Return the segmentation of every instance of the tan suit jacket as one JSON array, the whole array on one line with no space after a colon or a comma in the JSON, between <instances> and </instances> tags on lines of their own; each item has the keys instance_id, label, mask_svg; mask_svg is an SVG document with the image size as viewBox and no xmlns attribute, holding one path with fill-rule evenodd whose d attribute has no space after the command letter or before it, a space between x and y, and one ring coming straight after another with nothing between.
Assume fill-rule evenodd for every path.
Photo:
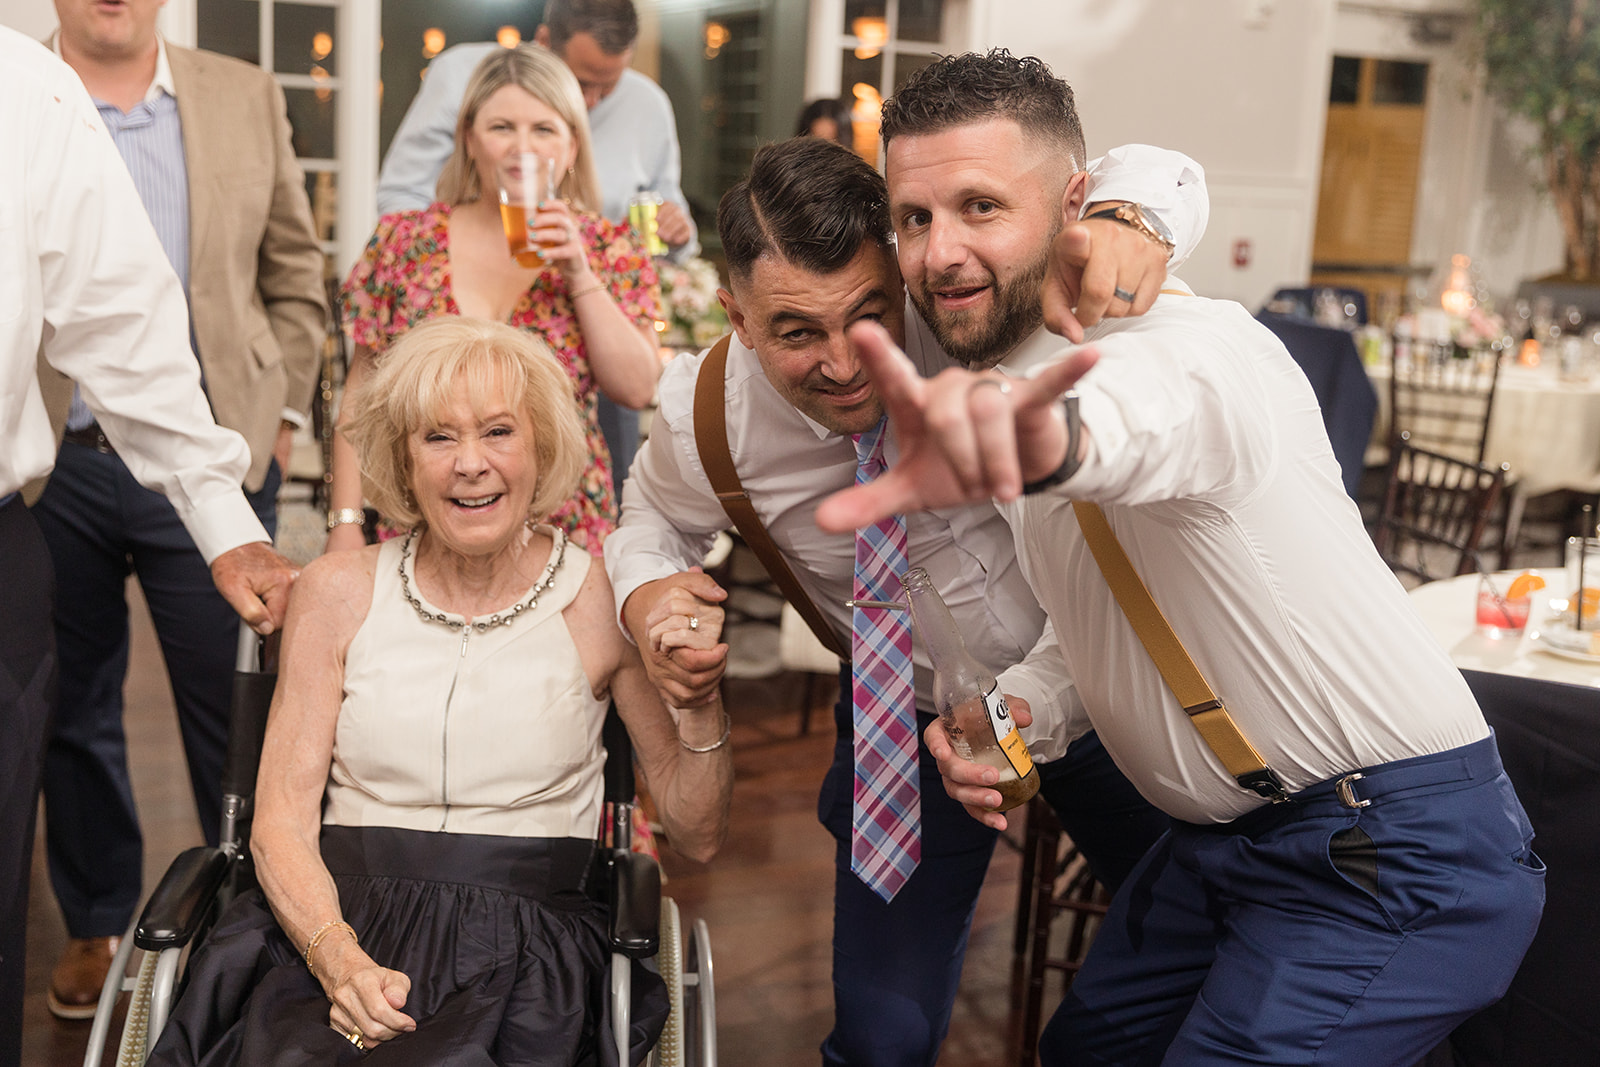
<instances>
[{"instance_id":1,"label":"tan suit jacket","mask_svg":"<svg viewBox=\"0 0 1600 1067\"><path fill-rule=\"evenodd\" d=\"M323 254L316 240L302 172L293 151L284 95L273 77L252 64L208 52L166 45L182 130L189 194L189 297L194 336L216 422L239 432L250 445L252 461L244 486L253 492L264 480L284 408L307 412L318 382L327 320ZM59 435L71 398L71 381L41 364L41 383L54 425Z\"/></svg>"}]
</instances>

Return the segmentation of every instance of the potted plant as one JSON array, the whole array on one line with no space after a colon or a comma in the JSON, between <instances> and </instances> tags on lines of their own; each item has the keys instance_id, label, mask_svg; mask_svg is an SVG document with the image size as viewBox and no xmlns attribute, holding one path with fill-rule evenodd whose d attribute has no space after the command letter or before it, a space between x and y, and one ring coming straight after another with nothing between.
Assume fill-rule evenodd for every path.
<instances>
[{"instance_id":1,"label":"potted plant","mask_svg":"<svg viewBox=\"0 0 1600 1067\"><path fill-rule=\"evenodd\" d=\"M1489 92L1507 111L1531 121L1537 136L1537 153L1562 226L1565 242L1565 268L1561 276L1548 281L1600 284L1600 4L1590 0L1476 0L1476 26Z\"/></svg>"}]
</instances>

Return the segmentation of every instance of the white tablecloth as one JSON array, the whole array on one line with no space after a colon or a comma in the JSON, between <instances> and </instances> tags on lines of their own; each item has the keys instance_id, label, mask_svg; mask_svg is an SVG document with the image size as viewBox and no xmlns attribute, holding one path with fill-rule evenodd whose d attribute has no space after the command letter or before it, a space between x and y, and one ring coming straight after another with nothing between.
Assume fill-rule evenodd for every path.
<instances>
[{"instance_id":1,"label":"white tablecloth","mask_svg":"<svg viewBox=\"0 0 1600 1067\"><path fill-rule=\"evenodd\" d=\"M1536 635L1542 621L1556 611L1551 601L1565 605L1564 572L1559 569L1536 570L1547 582L1546 588L1535 593L1527 631L1518 637L1494 637L1479 631L1475 623L1479 576L1469 575L1425 584L1410 592L1412 604L1459 668L1493 672L1589 686L1600 687L1600 662L1582 661L1548 652ZM1504 592L1517 572L1506 572L1496 576L1497 587Z\"/></svg>"},{"instance_id":2,"label":"white tablecloth","mask_svg":"<svg viewBox=\"0 0 1600 1067\"><path fill-rule=\"evenodd\" d=\"M1560 489L1600 493L1600 380L1564 383L1553 366L1530 368L1514 365L1501 369L1490 424L1484 461L1492 464L1509 463L1522 495L1533 496ZM1386 454L1389 429L1389 366L1367 368L1379 398L1379 414L1374 426L1373 445ZM1369 448L1369 463L1374 454Z\"/></svg>"}]
</instances>

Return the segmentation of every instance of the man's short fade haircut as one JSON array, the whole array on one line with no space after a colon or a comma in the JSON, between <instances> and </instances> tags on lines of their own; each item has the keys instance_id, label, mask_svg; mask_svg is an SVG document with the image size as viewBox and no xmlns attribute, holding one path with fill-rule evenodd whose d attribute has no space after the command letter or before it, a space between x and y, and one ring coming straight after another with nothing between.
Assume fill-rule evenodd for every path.
<instances>
[{"instance_id":1,"label":"man's short fade haircut","mask_svg":"<svg viewBox=\"0 0 1600 1067\"><path fill-rule=\"evenodd\" d=\"M986 54L968 53L943 57L915 72L881 107L881 140L885 148L898 136L929 134L994 118L1013 119L1026 133L1045 138L1070 154L1075 171L1086 166L1084 139L1071 87L1065 81L1054 76L1047 65L1035 57L1015 57L1006 49L993 49Z\"/></svg>"},{"instance_id":2,"label":"man's short fade haircut","mask_svg":"<svg viewBox=\"0 0 1600 1067\"><path fill-rule=\"evenodd\" d=\"M746 280L758 258L773 253L811 273L828 275L849 264L869 240L892 254L893 242L886 185L881 175L856 154L834 142L813 137L798 137L764 146L755 153L749 176L728 190L720 200L717 224L731 275Z\"/></svg>"},{"instance_id":3,"label":"man's short fade haircut","mask_svg":"<svg viewBox=\"0 0 1600 1067\"><path fill-rule=\"evenodd\" d=\"M551 49L561 52L575 34L584 33L591 35L605 54L615 56L634 46L639 30L637 13L632 0L549 0L542 23L548 27Z\"/></svg>"}]
</instances>

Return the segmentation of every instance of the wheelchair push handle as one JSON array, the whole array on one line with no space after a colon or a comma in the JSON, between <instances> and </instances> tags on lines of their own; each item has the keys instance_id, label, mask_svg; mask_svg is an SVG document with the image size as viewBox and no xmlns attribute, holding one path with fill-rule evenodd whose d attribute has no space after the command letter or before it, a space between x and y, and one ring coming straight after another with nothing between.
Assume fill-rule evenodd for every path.
<instances>
[{"instance_id":1,"label":"wheelchair push handle","mask_svg":"<svg viewBox=\"0 0 1600 1067\"><path fill-rule=\"evenodd\" d=\"M224 794L247 798L253 795L268 712L277 677L279 642L278 632L263 638L241 622L231 701L228 743L222 782Z\"/></svg>"}]
</instances>

